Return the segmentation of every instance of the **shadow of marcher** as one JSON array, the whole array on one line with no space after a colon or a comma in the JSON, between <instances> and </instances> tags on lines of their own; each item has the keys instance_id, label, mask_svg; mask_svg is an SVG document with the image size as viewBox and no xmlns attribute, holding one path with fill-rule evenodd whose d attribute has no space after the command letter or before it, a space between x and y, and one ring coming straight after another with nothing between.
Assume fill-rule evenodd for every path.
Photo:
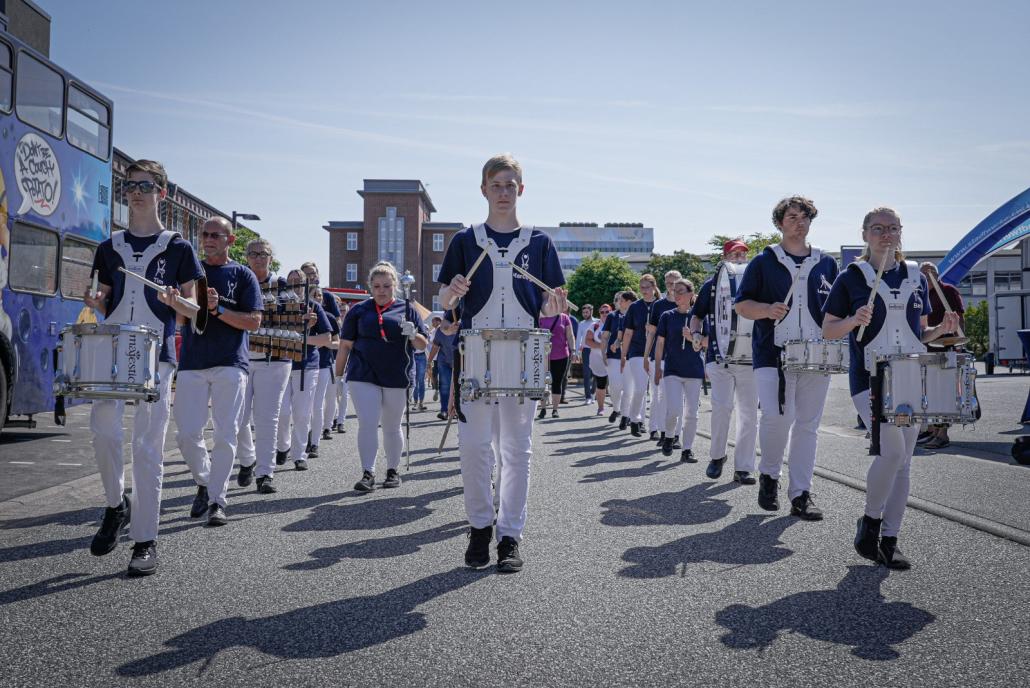
<instances>
[{"instance_id":1,"label":"shadow of marcher","mask_svg":"<svg viewBox=\"0 0 1030 688\"><path fill-rule=\"evenodd\" d=\"M723 644L734 649L763 649L771 645L781 632L796 632L813 639L851 646L851 653L860 658L880 661L897 659L900 655L894 646L907 640L937 619L934 615L905 602L886 602L879 587L888 575L886 567L854 565L834 590L820 590L793 594L762 607L734 604L716 613L715 622L729 630L720 639Z\"/></svg>"},{"instance_id":2,"label":"shadow of marcher","mask_svg":"<svg viewBox=\"0 0 1030 688\"><path fill-rule=\"evenodd\" d=\"M461 495L463 491L461 487L454 487L420 495L377 499L373 497L342 504L326 504L314 507L304 519L287 525L282 528L283 532L305 532L316 531L382 529L405 525L431 515L435 510L429 507L433 502Z\"/></svg>"},{"instance_id":3,"label":"shadow of marcher","mask_svg":"<svg viewBox=\"0 0 1030 688\"><path fill-rule=\"evenodd\" d=\"M458 521L414 533L380 538L372 538L330 547L320 548L310 553L311 560L290 564L282 568L288 570L297 571L316 570L329 567L346 559L369 559L398 557L419 552L423 546L442 541L464 534L468 530L467 521Z\"/></svg>"},{"instance_id":4,"label":"shadow of marcher","mask_svg":"<svg viewBox=\"0 0 1030 688\"><path fill-rule=\"evenodd\" d=\"M666 525L695 525L717 521L730 513L731 508L728 503L715 497L734 489L734 483L719 483L707 482L690 487L678 492L661 493L630 500L615 499L602 503L601 507L607 510L601 516L601 524L616 527Z\"/></svg>"},{"instance_id":5,"label":"shadow of marcher","mask_svg":"<svg viewBox=\"0 0 1030 688\"><path fill-rule=\"evenodd\" d=\"M626 478L642 478L660 474L666 471L676 469L681 465L677 462L670 462L657 460L646 464L624 469L599 472L588 474L579 480L580 483L593 483Z\"/></svg>"},{"instance_id":6,"label":"shadow of marcher","mask_svg":"<svg viewBox=\"0 0 1030 688\"><path fill-rule=\"evenodd\" d=\"M621 559L632 564L621 570L618 575L629 578L650 579L675 575L677 567L683 565L684 576L687 564L709 562L741 566L770 563L782 560L793 554L793 550L784 547L780 539L786 529L799 521L795 518L788 516L773 519L766 515L750 514L717 532L702 533L689 536L656 547L644 546L631 548L625 551Z\"/></svg>"},{"instance_id":7,"label":"shadow of marcher","mask_svg":"<svg viewBox=\"0 0 1030 688\"><path fill-rule=\"evenodd\" d=\"M273 616L253 619L237 616L216 621L167 640L165 644L174 649L124 664L115 671L121 676L148 676L176 669L204 660L197 674L203 674L221 651L236 648L252 648L266 654L287 659L311 659L332 657L374 646L421 631L428 625L426 615L414 609L440 596L467 586L491 574L460 567L432 575L404 586L375 595L345 599L293 610Z\"/></svg>"}]
</instances>

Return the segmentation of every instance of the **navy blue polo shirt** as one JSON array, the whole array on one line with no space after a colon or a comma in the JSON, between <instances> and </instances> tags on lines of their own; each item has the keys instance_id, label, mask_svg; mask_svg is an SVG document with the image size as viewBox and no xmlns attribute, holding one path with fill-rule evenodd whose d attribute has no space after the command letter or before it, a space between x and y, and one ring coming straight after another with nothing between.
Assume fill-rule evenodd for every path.
<instances>
[{"instance_id":1,"label":"navy blue polo shirt","mask_svg":"<svg viewBox=\"0 0 1030 688\"><path fill-rule=\"evenodd\" d=\"M208 320L207 326L202 334L193 333L192 327L183 327L180 370L204 370L217 367L235 367L249 371L248 332L229 325L219 317L211 315ZM216 290L219 295L219 305L226 310L247 313L263 310L260 287L254 273L247 267L230 260L227 264L218 266L202 263L207 279L208 287Z\"/></svg>"},{"instance_id":2,"label":"navy blue polo shirt","mask_svg":"<svg viewBox=\"0 0 1030 688\"><path fill-rule=\"evenodd\" d=\"M791 288L794 276L781 265L770 247L766 247L760 254L750 261L738 286L735 303L748 300L769 304L783 302ZM813 267L807 281L807 303L811 316L817 325L821 325L823 317L822 307L830 292L830 288L838 273L837 263L831 256L823 254L818 264ZM754 321L752 341L753 368L778 367L782 349L774 344L774 320L763 318ZM797 265L801 264L807 256L788 255Z\"/></svg>"},{"instance_id":3,"label":"navy blue polo shirt","mask_svg":"<svg viewBox=\"0 0 1030 688\"><path fill-rule=\"evenodd\" d=\"M699 291L691 312L691 317L696 317L702 321L702 332L706 332L714 328L713 322L714 318L713 287L714 281L714 277L705 281ZM710 341L706 350L705 359L706 362L715 362L716 348L715 343Z\"/></svg>"},{"instance_id":4,"label":"navy blue polo shirt","mask_svg":"<svg viewBox=\"0 0 1030 688\"><path fill-rule=\"evenodd\" d=\"M444 334L442 327L436 329L431 345L439 346L439 350L434 360L450 368L453 368L455 348L458 336L457 332L451 335Z\"/></svg>"},{"instance_id":5,"label":"navy blue polo shirt","mask_svg":"<svg viewBox=\"0 0 1030 688\"><path fill-rule=\"evenodd\" d=\"M171 239L164 252L156 256L146 268L145 276L156 283L179 288L184 284L204 276L204 270L191 244L177 236ZM95 253L92 269L98 272L98 283L111 287L106 312L112 314L124 295L126 276L117 269L125 265L120 255L114 249L112 239L108 238L99 245ZM164 328L159 361L176 364L175 334L176 312L172 308L162 303L153 289L145 288L145 297L149 308L160 318ZM124 230L124 236L134 253L141 253L157 241L160 233L142 238Z\"/></svg>"},{"instance_id":6,"label":"navy blue polo shirt","mask_svg":"<svg viewBox=\"0 0 1030 688\"><path fill-rule=\"evenodd\" d=\"M690 339L684 341L683 330L689 323L690 313L681 313L676 310L664 312L657 325L656 338L660 337L664 338L664 345L663 356L664 364L663 375L685 378L703 379L705 374L702 353L694 350Z\"/></svg>"},{"instance_id":7,"label":"navy blue polo shirt","mask_svg":"<svg viewBox=\"0 0 1030 688\"><path fill-rule=\"evenodd\" d=\"M646 326L649 320L651 307L656 301L648 302L643 299L639 299L630 305L625 315L625 321L623 329L633 329L627 354L627 359L643 357L646 343Z\"/></svg>"},{"instance_id":8,"label":"navy blue polo shirt","mask_svg":"<svg viewBox=\"0 0 1030 688\"><path fill-rule=\"evenodd\" d=\"M308 337L331 332L331 326L324 310L319 303L309 303L312 312L316 313L316 321L308 331ZM300 361L292 360L292 370L301 370L314 369L318 368L319 360L318 347L311 345L305 346L304 358Z\"/></svg>"},{"instance_id":9,"label":"navy blue polo shirt","mask_svg":"<svg viewBox=\"0 0 1030 688\"><path fill-rule=\"evenodd\" d=\"M824 306L824 311L839 318L851 317L860 307L867 305L871 290L858 266L852 264L840 274L833 284L829 295ZM850 356L849 385L852 396L870 388L869 374L865 367L865 347L879 332L885 321L886 310L884 302L878 295L874 305L872 323L866 329L861 343L856 341L858 328L853 329L848 335ZM917 337L921 337L922 331L920 317L930 313L930 302L928 296L928 286L925 276L919 274L920 285L913 293L906 306L905 313L909 327ZM907 268L903 263L884 273L881 279L889 288L898 289L907 275Z\"/></svg>"},{"instance_id":10,"label":"navy blue polo shirt","mask_svg":"<svg viewBox=\"0 0 1030 688\"><path fill-rule=\"evenodd\" d=\"M427 330L416 309L409 309L403 300L395 298L382 314L383 327L381 332L374 299L370 298L352 307L346 315L341 332L341 339L353 342L348 362L347 375L348 381L364 382L387 388L408 388L412 352L407 349L407 338L401 334L401 322L405 319L414 323L419 333L427 335ZM381 336L385 332L386 340Z\"/></svg>"},{"instance_id":11,"label":"navy blue polo shirt","mask_svg":"<svg viewBox=\"0 0 1030 688\"><path fill-rule=\"evenodd\" d=\"M660 318L665 312L677 309L674 301L665 296L654 301L650 308L649 323L652 327L657 327ZM650 359L654 361L656 346L653 340L651 349L648 353Z\"/></svg>"},{"instance_id":12,"label":"navy blue polo shirt","mask_svg":"<svg viewBox=\"0 0 1030 688\"><path fill-rule=\"evenodd\" d=\"M328 291L322 290L322 304L331 328L333 335L339 335L340 331L340 312L336 298ZM332 366L336 357L336 351L325 347L318 347L319 359L319 368L324 369Z\"/></svg>"},{"instance_id":13,"label":"navy blue polo shirt","mask_svg":"<svg viewBox=\"0 0 1030 688\"><path fill-rule=\"evenodd\" d=\"M528 245L515 257L515 262L551 288L561 287L565 282L557 252L551 239L546 233L533 229ZM439 284L448 285L457 274L466 275L483 250L475 242L474 230L470 227L457 233L452 240L445 255L438 278ZM493 270L488 256L473 275L468 293L463 297L462 328L471 328L472 319L487 303L493 287ZM537 320L545 301L546 295L540 288L516 271L513 275L513 289L519 304ZM501 248L508 247L520 231L498 232L486 225L486 234Z\"/></svg>"},{"instance_id":14,"label":"navy blue polo shirt","mask_svg":"<svg viewBox=\"0 0 1030 688\"><path fill-rule=\"evenodd\" d=\"M602 327L601 332L609 332L609 336L605 350L607 359L621 359L621 345L626 315L616 310L611 312ZM614 343L616 346L614 353L610 347Z\"/></svg>"}]
</instances>

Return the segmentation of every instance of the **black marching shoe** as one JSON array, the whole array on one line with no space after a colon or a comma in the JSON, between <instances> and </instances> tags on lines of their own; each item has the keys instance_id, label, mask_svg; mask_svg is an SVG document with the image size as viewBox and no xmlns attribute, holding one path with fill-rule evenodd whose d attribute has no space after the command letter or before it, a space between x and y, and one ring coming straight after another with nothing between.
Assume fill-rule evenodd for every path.
<instances>
[{"instance_id":1,"label":"black marching shoe","mask_svg":"<svg viewBox=\"0 0 1030 688\"><path fill-rule=\"evenodd\" d=\"M779 508L778 495L778 480L768 475L760 473L759 479L758 504L762 509L769 511L777 511Z\"/></svg>"},{"instance_id":2,"label":"black marching shoe","mask_svg":"<svg viewBox=\"0 0 1030 688\"><path fill-rule=\"evenodd\" d=\"M791 514L807 521L817 521L823 519L823 512L815 506L812 497L808 491L804 491L798 496L791 500Z\"/></svg>"},{"instance_id":3,"label":"black marching shoe","mask_svg":"<svg viewBox=\"0 0 1030 688\"><path fill-rule=\"evenodd\" d=\"M308 471L308 465L306 459L294 460L295 470L298 471Z\"/></svg>"},{"instance_id":4,"label":"black marching shoe","mask_svg":"<svg viewBox=\"0 0 1030 688\"><path fill-rule=\"evenodd\" d=\"M374 474L370 471L364 471L362 477L354 486L354 490L361 492L369 492L374 490L375 482Z\"/></svg>"},{"instance_id":5,"label":"black marching shoe","mask_svg":"<svg viewBox=\"0 0 1030 688\"><path fill-rule=\"evenodd\" d=\"M197 491L191 506L190 515L191 518L198 518L202 516L207 512L209 499L208 494L208 490L206 486L198 486Z\"/></svg>"},{"instance_id":6,"label":"black marching shoe","mask_svg":"<svg viewBox=\"0 0 1030 688\"><path fill-rule=\"evenodd\" d=\"M546 416L546 406L541 406L538 413L537 418L538 419L544 419Z\"/></svg>"},{"instance_id":7,"label":"black marching shoe","mask_svg":"<svg viewBox=\"0 0 1030 688\"><path fill-rule=\"evenodd\" d=\"M747 471L735 471L733 479L734 481L743 485L754 485L758 481Z\"/></svg>"},{"instance_id":8,"label":"black marching shoe","mask_svg":"<svg viewBox=\"0 0 1030 688\"><path fill-rule=\"evenodd\" d=\"M878 561L879 535L882 519L875 519L865 515L857 520L857 529L854 541L854 546L857 553L864 558L874 561Z\"/></svg>"},{"instance_id":9,"label":"black marching shoe","mask_svg":"<svg viewBox=\"0 0 1030 688\"><path fill-rule=\"evenodd\" d=\"M331 426L330 430L334 432L337 431L338 426L338 422L334 420L331 425Z\"/></svg>"},{"instance_id":10,"label":"black marching shoe","mask_svg":"<svg viewBox=\"0 0 1030 688\"><path fill-rule=\"evenodd\" d=\"M134 577L146 576L156 573L159 561L154 541L134 543L127 573L129 577Z\"/></svg>"},{"instance_id":11,"label":"black marching shoe","mask_svg":"<svg viewBox=\"0 0 1030 688\"><path fill-rule=\"evenodd\" d=\"M397 488L402 484L397 469L388 469L386 473L386 477L382 484L384 488Z\"/></svg>"},{"instance_id":12,"label":"black marching shoe","mask_svg":"<svg viewBox=\"0 0 1030 688\"><path fill-rule=\"evenodd\" d=\"M661 443L661 451L663 455L667 457L672 455L673 451L673 439L668 437L663 439Z\"/></svg>"},{"instance_id":13,"label":"black marching shoe","mask_svg":"<svg viewBox=\"0 0 1030 688\"><path fill-rule=\"evenodd\" d=\"M254 471L256 464L249 466L240 466L237 477L237 482L240 487L247 487L252 483L253 479Z\"/></svg>"},{"instance_id":14,"label":"black marching shoe","mask_svg":"<svg viewBox=\"0 0 1030 688\"><path fill-rule=\"evenodd\" d=\"M664 432L662 433L660 438L658 431L651 431L649 434L649 439L652 441L656 441L659 445L663 442L664 438Z\"/></svg>"},{"instance_id":15,"label":"black marching shoe","mask_svg":"<svg viewBox=\"0 0 1030 688\"><path fill-rule=\"evenodd\" d=\"M123 495L122 504L113 508L106 506L101 526L91 542L90 551L94 556L103 556L114 550L117 544L121 531L129 526L131 515L131 506L127 496Z\"/></svg>"},{"instance_id":16,"label":"black marching shoe","mask_svg":"<svg viewBox=\"0 0 1030 688\"><path fill-rule=\"evenodd\" d=\"M488 565L490 561L490 553L489 549L492 538L492 526L487 526L483 528L471 527L468 535L469 541L465 554L465 564L470 567L475 568L483 567Z\"/></svg>"},{"instance_id":17,"label":"black marching shoe","mask_svg":"<svg viewBox=\"0 0 1030 688\"><path fill-rule=\"evenodd\" d=\"M619 430L626 430L629 425L629 418L625 416L622 416L619 425Z\"/></svg>"},{"instance_id":18,"label":"black marching shoe","mask_svg":"<svg viewBox=\"0 0 1030 688\"><path fill-rule=\"evenodd\" d=\"M505 573L514 573L522 570L523 560L520 558L518 542L513 538L509 536L504 536L497 545L497 553L498 559L497 568L498 572Z\"/></svg>"},{"instance_id":19,"label":"black marching shoe","mask_svg":"<svg viewBox=\"0 0 1030 688\"><path fill-rule=\"evenodd\" d=\"M306 450L306 458L309 459L315 458L319 458L318 447L314 445L309 445Z\"/></svg>"},{"instance_id":20,"label":"black marching shoe","mask_svg":"<svg viewBox=\"0 0 1030 688\"><path fill-rule=\"evenodd\" d=\"M207 526L214 527L227 525L228 521L225 511L219 504L215 503L216 504L211 504L208 510L208 517Z\"/></svg>"},{"instance_id":21,"label":"black marching shoe","mask_svg":"<svg viewBox=\"0 0 1030 688\"><path fill-rule=\"evenodd\" d=\"M637 437L643 436L642 435L641 423L637 422L632 422L634 423L630 423L630 432L632 436Z\"/></svg>"},{"instance_id":22,"label":"black marching shoe","mask_svg":"<svg viewBox=\"0 0 1030 688\"><path fill-rule=\"evenodd\" d=\"M693 455L692 449L683 449L680 456L680 461L686 463L697 463L697 459Z\"/></svg>"},{"instance_id":23,"label":"black marching shoe","mask_svg":"<svg viewBox=\"0 0 1030 688\"><path fill-rule=\"evenodd\" d=\"M263 494L272 494L277 492L277 490L273 483L273 476L269 475L270 476L261 476L257 478L257 492Z\"/></svg>"},{"instance_id":24,"label":"black marching shoe","mask_svg":"<svg viewBox=\"0 0 1030 688\"><path fill-rule=\"evenodd\" d=\"M723 465L727 458L725 456L718 459L712 459L707 467L706 472L707 477L713 479L717 479L721 477L723 469Z\"/></svg>"},{"instance_id":25,"label":"black marching shoe","mask_svg":"<svg viewBox=\"0 0 1030 688\"><path fill-rule=\"evenodd\" d=\"M608 421L609 423L613 423L618 419L620 414L616 411L612 411L609 415L608 417Z\"/></svg>"},{"instance_id":26,"label":"black marching shoe","mask_svg":"<svg viewBox=\"0 0 1030 688\"><path fill-rule=\"evenodd\" d=\"M682 449L682 444L681 444L679 436L674 436L673 439L673 445L672 445L674 450Z\"/></svg>"},{"instance_id":27,"label":"black marching shoe","mask_svg":"<svg viewBox=\"0 0 1030 688\"><path fill-rule=\"evenodd\" d=\"M276 455L275 461L277 465L284 465L288 458L289 453L289 449L281 451L277 450Z\"/></svg>"},{"instance_id":28,"label":"black marching shoe","mask_svg":"<svg viewBox=\"0 0 1030 688\"><path fill-rule=\"evenodd\" d=\"M339 422L336 427L336 430L337 434L345 434L346 432L345 427L343 422Z\"/></svg>"},{"instance_id":29,"label":"black marching shoe","mask_svg":"<svg viewBox=\"0 0 1030 688\"><path fill-rule=\"evenodd\" d=\"M324 429L321 437L323 441L324 440L331 440L333 439L332 434L330 429Z\"/></svg>"},{"instance_id":30,"label":"black marching shoe","mask_svg":"<svg viewBox=\"0 0 1030 688\"><path fill-rule=\"evenodd\" d=\"M880 538L878 553L878 561L891 570L907 570L911 568L911 563L901 552L897 547L897 537L891 537L885 536Z\"/></svg>"}]
</instances>

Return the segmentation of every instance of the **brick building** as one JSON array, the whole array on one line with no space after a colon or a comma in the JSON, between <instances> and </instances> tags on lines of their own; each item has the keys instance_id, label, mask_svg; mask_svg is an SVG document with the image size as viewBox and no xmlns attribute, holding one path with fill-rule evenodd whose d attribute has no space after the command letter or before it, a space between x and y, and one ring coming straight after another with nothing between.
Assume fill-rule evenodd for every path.
<instances>
[{"instance_id":1,"label":"brick building","mask_svg":"<svg viewBox=\"0 0 1030 688\"><path fill-rule=\"evenodd\" d=\"M379 260L390 260L401 273L408 269L415 278L413 298L438 311L435 280L452 237L464 226L455 222L431 222L431 214L437 211L420 180L366 180L363 189L356 191L364 200L364 219L359 221L329 221L324 227L330 237L329 286L353 289L367 288L366 279L370 268Z\"/></svg>"}]
</instances>

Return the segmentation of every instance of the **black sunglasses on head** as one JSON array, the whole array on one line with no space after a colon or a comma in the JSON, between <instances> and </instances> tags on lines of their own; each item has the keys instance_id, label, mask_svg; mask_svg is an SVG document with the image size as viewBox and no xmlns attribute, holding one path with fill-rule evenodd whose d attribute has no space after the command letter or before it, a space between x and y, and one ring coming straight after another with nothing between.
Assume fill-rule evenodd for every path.
<instances>
[{"instance_id":1,"label":"black sunglasses on head","mask_svg":"<svg viewBox=\"0 0 1030 688\"><path fill-rule=\"evenodd\" d=\"M151 193L162 188L161 186L154 182L146 181L127 180L122 182L123 190L127 193L131 193L138 190L143 193Z\"/></svg>"}]
</instances>

